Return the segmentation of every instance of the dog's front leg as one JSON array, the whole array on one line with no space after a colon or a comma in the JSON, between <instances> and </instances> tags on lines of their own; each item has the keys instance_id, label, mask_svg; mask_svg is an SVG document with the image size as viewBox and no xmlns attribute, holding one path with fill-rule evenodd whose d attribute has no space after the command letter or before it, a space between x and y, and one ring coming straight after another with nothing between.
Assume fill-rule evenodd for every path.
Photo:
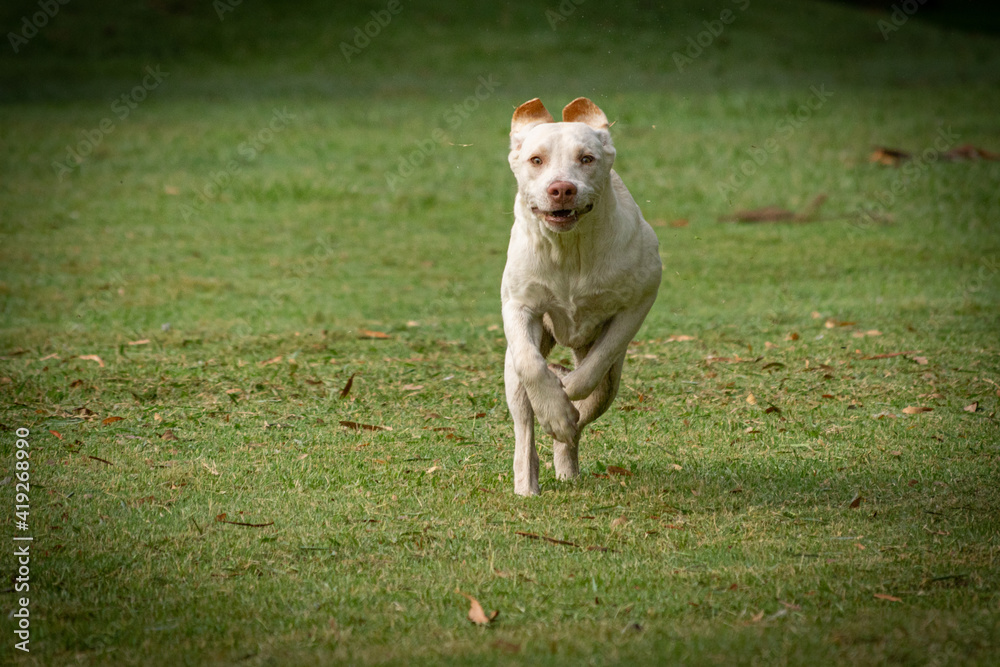
<instances>
[{"instance_id":1,"label":"dog's front leg","mask_svg":"<svg viewBox=\"0 0 1000 667\"><path fill-rule=\"evenodd\" d=\"M515 492L524 495L538 493L538 459L534 441L533 418L537 418L543 430L560 442L575 443L578 437L579 413L567 396L559 379L547 366L542 349L543 332L542 317L519 305L508 303L503 306L504 327L508 345L505 363L505 381L508 406L515 424L515 453L514 462Z\"/></svg>"},{"instance_id":2,"label":"dog's front leg","mask_svg":"<svg viewBox=\"0 0 1000 667\"><path fill-rule=\"evenodd\" d=\"M626 310L615 315L576 368L563 379L563 386L568 397L576 402L589 396L619 360L625 356L629 344L638 332L656 297L656 292L632 309Z\"/></svg>"},{"instance_id":3,"label":"dog's front leg","mask_svg":"<svg viewBox=\"0 0 1000 667\"><path fill-rule=\"evenodd\" d=\"M508 348L505 359L505 388L508 407L514 423L515 445L513 468L515 493L523 496L538 495L540 491L538 479L539 471L539 461L535 444L534 431L534 413L527 394L517 374L514 364L512 350Z\"/></svg>"}]
</instances>

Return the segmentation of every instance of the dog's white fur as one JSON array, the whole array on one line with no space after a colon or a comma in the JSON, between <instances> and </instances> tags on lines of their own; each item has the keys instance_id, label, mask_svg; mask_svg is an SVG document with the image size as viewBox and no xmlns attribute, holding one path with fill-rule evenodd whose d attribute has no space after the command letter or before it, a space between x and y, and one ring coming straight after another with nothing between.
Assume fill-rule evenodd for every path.
<instances>
[{"instance_id":1,"label":"dog's white fur","mask_svg":"<svg viewBox=\"0 0 1000 667\"><path fill-rule=\"evenodd\" d=\"M512 117L509 163L518 183L514 221L501 288L504 329L508 345L505 362L506 395L515 430L514 478L515 494L538 495L538 458L534 437L534 418L554 440L554 466L557 479L570 479L579 475L578 446L582 428L604 413L616 396L627 348L655 301L662 273L657 237L618 175L612 169L615 155L605 114L589 99L579 97L563 109L563 122L556 122L537 98L520 105ZM556 343L572 349L575 367L573 371L546 364L547 355Z\"/></svg>"}]
</instances>

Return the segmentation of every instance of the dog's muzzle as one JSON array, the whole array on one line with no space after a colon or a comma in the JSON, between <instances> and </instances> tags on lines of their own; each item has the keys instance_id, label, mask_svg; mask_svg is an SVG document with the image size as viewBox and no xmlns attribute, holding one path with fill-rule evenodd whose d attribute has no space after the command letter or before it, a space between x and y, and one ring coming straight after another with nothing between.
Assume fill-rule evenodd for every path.
<instances>
[{"instance_id":1,"label":"dog's muzzle","mask_svg":"<svg viewBox=\"0 0 1000 667\"><path fill-rule=\"evenodd\" d=\"M593 208L593 203L584 207L576 209L564 209L549 211L543 211L537 207L532 207L532 212L536 215L541 216L551 229L560 232L571 230L579 220L580 217L590 212Z\"/></svg>"}]
</instances>

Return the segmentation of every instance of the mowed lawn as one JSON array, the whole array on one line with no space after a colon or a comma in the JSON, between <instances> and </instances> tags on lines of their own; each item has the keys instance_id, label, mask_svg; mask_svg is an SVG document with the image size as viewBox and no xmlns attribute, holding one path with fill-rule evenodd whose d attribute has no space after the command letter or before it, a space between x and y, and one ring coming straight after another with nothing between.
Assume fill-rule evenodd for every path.
<instances>
[{"instance_id":1,"label":"mowed lawn","mask_svg":"<svg viewBox=\"0 0 1000 667\"><path fill-rule=\"evenodd\" d=\"M908 16L829 3L741 1L608 8L595 2L435 8L377 2L329 10L320 3L66 4L31 38L0 56L0 447L4 509L3 661L24 665L595 664L992 664L1000 651L1000 160L1000 37L946 28L932 7ZM659 299L629 353L618 401L583 437L580 481L556 482L548 442L540 440L542 496L525 500L512 494L513 434L503 395L499 292L515 188L506 160L510 116L516 105L537 95L554 112L580 94L594 99L612 119L618 170L659 236L665 271ZM765 206L800 214L775 223L719 220ZM18 32L39 6L24 2L2 10L4 32ZM29 653L15 647L21 610L28 609ZM469 621L470 595L495 619L483 625ZM30 544L27 576L13 553Z\"/></svg>"}]
</instances>

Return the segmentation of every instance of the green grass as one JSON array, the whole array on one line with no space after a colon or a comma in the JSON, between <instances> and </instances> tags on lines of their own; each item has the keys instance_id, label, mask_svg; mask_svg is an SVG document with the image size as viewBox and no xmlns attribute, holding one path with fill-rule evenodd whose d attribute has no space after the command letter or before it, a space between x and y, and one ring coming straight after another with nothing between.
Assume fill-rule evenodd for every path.
<instances>
[{"instance_id":1,"label":"green grass","mask_svg":"<svg viewBox=\"0 0 1000 667\"><path fill-rule=\"evenodd\" d=\"M0 55L0 417L5 536L13 533L15 430L31 430L31 654L16 651L9 616L0 653L13 664L990 664L1000 647L1000 445L996 417L1000 376L1000 162L940 162L896 169L867 162L875 144L924 152L945 128L964 142L999 152L1000 39L938 28L916 16L886 42L875 25L883 15L820 2L755 2L682 73L670 57L721 11L690 1L668 10L583 4L552 31L538 5L435 10L410 5L349 65L338 48L380 3L340 10L244 3L219 23L208 4L180 2L131 10L70 4L21 53ZM542 496L523 500L511 492L512 431L503 396L499 290L515 188L504 157L513 106L537 95L553 110L580 94L594 98L613 120L619 172L659 234L665 270L660 296L629 356L618 401L584 436L579 482L557 483L542 440ZM820 192L829 196L818 223L743 225L717 222L718 215L768 204L799 210ZM60 180L52 166L107 117L115 124L85 161ZM123 120L110 102L141 83L147 64L171 73ZM736 189L721 188L769 137L776 150ZM458 589L501 613L489 629L470 624ZM790 133L781 129L817 86L833 95ZM453 108L475 93L481 75L500 84L456 124ZM426 156L391 189L386 179L421 145ZM277 109L293 116L279 132L261 136ZM7 29L35 5L3 9ZM8 547L1 562L10 580L17 567ZM352 431L340 421L387 428ZM882 204L877 221L857 214ZM5 592L4 616L20 594Z\"/></svg>"}]
</instances>

